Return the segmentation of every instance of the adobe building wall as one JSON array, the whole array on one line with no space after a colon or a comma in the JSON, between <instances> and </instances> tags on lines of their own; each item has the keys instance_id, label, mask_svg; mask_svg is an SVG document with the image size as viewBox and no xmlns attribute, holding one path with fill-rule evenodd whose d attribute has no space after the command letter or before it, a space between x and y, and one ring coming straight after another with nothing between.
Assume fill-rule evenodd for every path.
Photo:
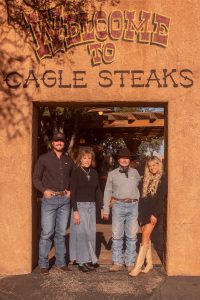
<instances>
[{"instance_id":1,"label":"adobe building wall","mask_svg":"<svg viewBox=\"0 0 200 300\"><path fill-rule=\"evenodd\" d=\"M199 34L199 18L200 4L198 0L190 1L155 0L149 1L125 1L106 1L102 6L103 12L102 16L104 28L113 20L114 28L110 28L113 38L102 29L103 33L97 33L93 41L89 44L85 43L56 54L50 58L38 59L44 51L49 55L46 47L38 38L38 50L31 38L30 28L25 29L24 33L20 35L17 29L5 22L3 26L5 30L2 36L3 45L0 46L6 53L6 57L1 78L0 99L2 105L0 147L1 172L0 177L1 187L0 244L0 273L7 274L18 274L31 272L33 264L33 250L36 246L32 239L33 222L32 217L32 181L33 142L32 135L36 126L31 107L37 103L48 104L64 103L68 104L83 103L138 103L162 103L168 106L168 193L167 246L166 269L168 275L200 275L200 259L198 253L200 246L200 232L199 219L200 203L199 199L200 189L199 181L200 169L198 165L199 157L200 140L199 136L200 128L199 111L200 107L199 94L199 53L200 49ZM128 20L123 27L124 39L120 34L118 24L124 21L124 16L128 17L127 11L136 11L134 21L137 25L142 22L139 18L140 11L142 20L148 18L148 27L143 26L143 32L138 27L139 37L145 43L139 43L132 35L132 29L127 29ZM104 55L101 63L101 52L95 55L94 48L103 46ZM27 25L33 21L27 16L32 10L25 8ZM54 50L64 47L61 42L61 46L54 44ZM73 39L68 37L67 43L73 43ZM84 36L76 37L79 43ZM97 11L99 11L98 3L94 1ZM119 18L119 23L115 22L115 18ZM96 64L91 63L92 56ZM110 15L109 22L105 19Z\"/></svg>"}]
</instances>

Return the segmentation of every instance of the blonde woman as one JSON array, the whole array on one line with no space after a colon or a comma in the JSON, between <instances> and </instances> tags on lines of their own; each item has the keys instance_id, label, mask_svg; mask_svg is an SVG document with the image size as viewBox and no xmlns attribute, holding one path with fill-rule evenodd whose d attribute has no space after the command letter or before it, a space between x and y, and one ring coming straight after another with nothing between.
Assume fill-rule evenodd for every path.
<instances>
[{"instance_id":1,"label":"blonde woman","mask_svg":"<svg viewBox=\"0 0 200 300\"><path fill-rule=\"evenodd\" d=\"M91 271L95 269L94 267L97 263L97 258L95 253L96 247L96 204L98 204L98 207L102 207L103 203L102 198L103 198L99 183L98 175L94 167L95 164L94 159L94 152L88 149L81 151L77 159L76 167L74 169L71 176L70 184L72 208L70 231L70 260L75 261L78 265L79 270L83 272L87 272Z\"/></svg>"},{"instance_id":2,"label":"blonde woman","mask_svg":"<svg viewBox=\"0 0 200 300\"><path fill-rule=\"evenodd\" d=\"M142 233L142 244L141 242L139 253L137 257L136 263L133 269L129 274L131 276L137 276L141 272L146 273L153 269L153 265L151 253L151 235L154 228L159 221L163 213L164 201L167 191L167 183L165 175L163 173L163 166L161 161L158 157L154 156L149 158L146 164L145 168L145 172L143 180L142 191L142 195L140 199L139 204L138 220L141 227ZM146 257L146 265L144 269L142 269L145 259Z\"/></svg>"}]
</instances>

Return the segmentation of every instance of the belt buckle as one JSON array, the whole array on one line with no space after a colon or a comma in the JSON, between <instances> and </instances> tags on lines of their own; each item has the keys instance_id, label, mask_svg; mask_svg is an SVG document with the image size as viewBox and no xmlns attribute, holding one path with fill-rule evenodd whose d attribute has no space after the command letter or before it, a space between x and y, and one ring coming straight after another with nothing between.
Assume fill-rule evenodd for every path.
<instances>
[{"instance_id":1,"label":"belt buckle","mask_svg":"<svg viewBox=\"0 0 200 300\"><path fill-rule=\"evenodd\" d=\"M132 203L137 202L137 199L126 199L126 201L124 202L128 203Z\"/></svg>"},{"instance_id":2,"label":"belt buckle","mask_svg":"<svg viewBox=\"0 0 200 300\"><path fill-rule=\"evenodd\" d=\"M56 193L55 191L55 196L64 196L65 195L65 191L57 191Z\"/></svg>"},{"instance_id":3,"label":"belt buckle","mask_svg":"<svg viewBox=\"0 0 200 300\"><path fill-rule=\"evenodd\" d=\"M132 203L134 201L131 199L127 199L126 203L127 202L128 203Z\"/></svg>"}]
</instances>

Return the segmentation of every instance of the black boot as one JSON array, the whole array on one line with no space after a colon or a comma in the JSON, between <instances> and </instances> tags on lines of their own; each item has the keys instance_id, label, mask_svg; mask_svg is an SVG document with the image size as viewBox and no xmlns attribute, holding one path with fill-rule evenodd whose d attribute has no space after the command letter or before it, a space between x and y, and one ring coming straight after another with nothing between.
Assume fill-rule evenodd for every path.
<instances>
[{"instance_id":1,"label":"black boot","mask_svg":"<svg viewBox=\"0 0 200 300\"><path fill-rule=\"evenodd\" d=\"M87 268L86 264L80 264L82 265L78 265L79 270L83 272L87 272L91 271Z\"/></svg>"},{"instance_id":2,"label":"black boot","mask_svg":"<svg viewBox=\"0 0 200 300\"><path fill-rule=\"evenodd\" d=\"M84 264L88 269L90 271L95 271L95 268L93 264L91 263L86 263Z\"/></svg>"}]
</instances>

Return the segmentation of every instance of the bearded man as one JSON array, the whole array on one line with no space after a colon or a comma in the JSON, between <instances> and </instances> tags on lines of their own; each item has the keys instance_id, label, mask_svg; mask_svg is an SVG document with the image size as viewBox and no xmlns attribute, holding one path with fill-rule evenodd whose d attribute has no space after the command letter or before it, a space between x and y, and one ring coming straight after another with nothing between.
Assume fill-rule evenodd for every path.
<instances>
[{"instance_id":1,"label":"bearded man","mask_svg":"<svg viewBox=\"0 0 200 300\"><path fill-rule=\"evenodd\" d=\"M52 149L39 157L34 170L33 179L33 183L36 189L42 193L43 197L41 201L41 232L39 244L39 265L41 274L49 275L49 266L48 255L51 249L52 241L52 237L54 237L55 253L56 260L55 261L55 266L61 271L65 272L70 271L66 264L66 246L65 242L67 225L70 211L70 198L69 200L70 193L69 189L70 177L74 163L64 152L66 142L63 133L55 133L52 139L51 146L52 144Z\"/></svg>"}]
</instances>

